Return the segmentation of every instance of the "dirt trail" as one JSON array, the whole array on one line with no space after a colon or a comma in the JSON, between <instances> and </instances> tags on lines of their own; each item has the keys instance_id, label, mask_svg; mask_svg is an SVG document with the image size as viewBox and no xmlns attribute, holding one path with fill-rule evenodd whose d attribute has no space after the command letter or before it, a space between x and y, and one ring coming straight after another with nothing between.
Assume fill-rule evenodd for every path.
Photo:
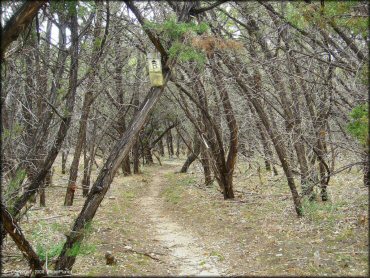
<instances>
[{"instance_id":1,"label":"dirt trail","mask_svg":"<svg viewBox=\"0 0 370 278\"><path fill-rule=\"evenodd\" d=\"M139 201L142 212L151 223L155 240L166 249L169 250L169 256L170 264L175 266L177 273L172 273L175 275L200 275L205 276L209 275L213 276L222 274L221 270L217 268L211 258L206 255L206 251L201 246L201 244L192 234L185 230L185 228L171 220L165 212L163 206L163 199L159 195L161 189L164 185L165 180L164 175L170 171L174 171L173 167L165 166L152 175L152 179L150 182L150 187L146 195L142 197Z\"/></svg>"}]
</instances>

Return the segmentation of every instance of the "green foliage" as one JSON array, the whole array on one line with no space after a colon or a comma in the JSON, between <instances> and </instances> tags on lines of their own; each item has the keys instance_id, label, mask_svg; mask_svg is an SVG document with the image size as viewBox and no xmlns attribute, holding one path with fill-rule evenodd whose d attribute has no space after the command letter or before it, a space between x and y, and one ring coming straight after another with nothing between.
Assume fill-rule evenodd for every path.
<instances>
[{"instance_id":1,"label":"green foliage","mask_svg":"<svg viewBox=\"0 0 370 278\"><path fill-rule=\"evenodd\" d=\"M350 134L360 141L360 143L365 147L368 141L368 107L367 103L362 105L356 106L350 113L351 122L348 124L347 128Z\"/></svg>"},{"instance_id":2,"label":"green foliage","mask_svg":"<svg viewBox=\"0 0 370 278\"><path fill-rule=\"evenodd\" d=\"M205 54L188 45L183 44L176 42L175 42L169 50L169 56L172 57L177 57L180 62L184 62L191 61L195 62L199 65L204 65L206 61L206 59Z\"/></svg>"},{"instance_id":3,"label":"green foliage","mask_svg":"<svg viewBox=\"0 0 370 278\"><path fill-rule=\"evenodd\" d=\"M305 29L308 27L308 23L307 22L304 18L300 12L300 10L296 3L287 3L286 8L286 15L287 21L291 23L292 25L296 26L301 29Z\"/></svg>"},{"instance_id":4,"label":"green foliage","mask_svg":"<svg viewBox=\"0 0 370 278\"><path fill-rule=\"evenodd\" d=\"M10 198L9 197L19 189L22 183L22 182L26 176L26 171L22 169L19 169L16 173L14 177L9 183L8 187L6 189L4 196L6 200ZM11 207L11 205L9 204L7 205Z\"/></svg>"},{"instance_id":5,"label":"green foliage","mask_svg":"<svg viewBox=\"0 0 370 278\"><path fill-rule=\"evenodd\" d=\"M321 6L319 2L314 2L310 4L302 3L287 3L286 8L286 17L287 21L301 29L307 29L311 24L317 25L321 28L327 28L327 23L331 22L341 28L347 29L356 35L361 35L365 38L368 35L369 17L359 16L354 15L354 8L360 3L356 1L325 1L325 5Z\"/></svg>"},{"instance_id":6,"label":"green foliage","mask_svg":"<svg viewBox=\"0 0 370 278\"><path fill-rule=\"evenodd\" d=\"M128 60L128 65L132 67L137 65L138 61L137 57L130 57Z\"/></svg>"},{"instance_id":7,"label":"green foliage","mask_svg":"<svg viewBox=\"0 0 370 278\"><path fill-rule=\"evenodd\" d=\"M161 23L156 23L148 21L145 21L144 28L151 30L158 34L163 34L172 40L178 40L182 38L186 33L191 33L200 35L206 32L210 28L207 24L203 22L199 24L195 24L194 22L184 23L186 22L177 22L175 18L171 18Z\"/></svg>"},{"instance_id":8,"label":"green foliage","mask_svg":"<svg viewBox=\"0 0 370 278\"><path fill-rule=\"evenodd\" d=\"M58 243L47 248L43 244L39 243L37 243L36 248L36 252L40 259L44 261L46 260L46 258L49 260L59 256L63 248L64 242L65 241L63 241L58 242Z\"/></svg>"},{"instance_id":9,"label":"green foliage","mask_svg":"<svg viewBox=\"0 0 370 278\"><path fill-rule=\"evenodd\" d=\"M84 2L79 2L77 6L77 15L81 17L90 15L90 14L96 7L96 5L94 1L88 1ZM75 4L76 6L76 3Z\"/></svg>"},{"instance_id":10,"label":"green foliage","mask_svg":"<svg viewBox=\"0 0 370 278\"><path fill-rule=\"evenodd\" d=\"M354 16L351 15L354 9L360 2L354 1L349 1L333 2L329 1L325 3L324 8L322 12L326 20L333 21L337 26L348 29L356 35L361 34L364 38L367 34L368 30L369 19L368 17Z\"/></svg>"},{"instance_id":11,"label":"green foliage","mask_svg":"<svg viewBox=\"0 0 370 278\"><path fill-rule=\"evenodd\" d=\"M206 58L204 54L190 45L189 42L184 43L180 43L180 39L186 36L194 36L201 35L208 31L209 27L206 23L202 22L199 24L192 22L187 23L181 22L177 22L175 18L171 18L162 23L156 23L148 21L145 22L144 27L154 32L158 35L162 35L170 41L173 42L169 50L169 56L172 58L177 57L180 62L186 62L190 61L195 62L202 67L205 64Z\"/></svg>"},{"instance_id":12,"label":"green foliage","mask_svg":"<svg viewBox=\"0 0 370 278\"><path fill-rule=\"evenodd\" d=\"M367 86L369 86L369 68L367 63L365 64L361 67L361 68L359 72L359 79L361 83Z\"/></svg>"},{"instance_id":13,"label":"green foliage","mask_svg":"<svg viewBox=\"0 0 370 278\"><path fill-rule=\"evenodd\" d=\"M174 204L180 203L179 202L181 199L182 190L178 185L175 185L173 186L168 187L163 191L163 195L166 201Z\"/></svg>"},{"instance_id":14,"label":"green foliage","mask_svg":"<svg viewBox=\"0 0 370 278\"><path fill-rule=\"evenodd\" d=\"M13 126L13 128L12 129L8 129L4 128L2 134L2 140L11 139L9 140L14 140L14 139L22 134L24 128L23 125L16 122Z\"/></svg>"},{"instance_id":15,"label":"green foliage","mask_svg":"<svg viewBox=\"0 0 370 278\"><path fill-rule=\"evenodd\" d=\"M92 253L96 251L96 246L97 245L85 243L89 235L91 235L92 231L92 223L93 222L89 221L84 226L83 232L85 236L85 240L82 242L77 242L73 244L71 248L67 249L67 253L66 251L67 256L71 256L74 257L78 255L87 255Z\"/></svg>"},{"instance_id":16,"label":"green foliage","mask_svg":"<svg viewBox=\"0 0 370 278\"><path fill-rule=\"evenodd\" d=\"M50 9L52 13L57 12L63 12L68 11L69 16L70 15L74 15L73 14L78 11L76 9L77 1L51 1L50 4Z\"/></svg>"},{"instance_id":17,"label":"green foliage","mask_svg":"<svg viewBox=\"0 0 370 278\"><path fill-rule=\"evenodd\" d=\"M304 199L302 203L302 211L303 215L312 221L318 222L322 222L325 221L331 224L335 224L335 213L338 209L340 205L329 202L313 202L306 199Z\"/></svg>"},{"instance_id":18,"label":"green foliage","mask_svg":"<svg viewBox=\"0 0 370 278\"><path fill-rule=\"evenodd\" d=\"M131 201L135 199L136 197L136 196L135 192L129 191L124 191L122 194L122 195L126 202L127 201Z\"/></svg>"},{"instance_id":19,"label":"green foliage","mask_svg":"<svg viewBox=\"0 0 370 278\"><path fill-rule=\"evenodd\" d=\"M58 102L62 102L62 101L66 96L67 92L68 93L67 89L65 89L65 88L61 83L61 87L56 90L56 94L57 100Z\"/></svg>"},{"instance_id":20,"label":"green foliage","mask_svg":"<svg viewBox=\"0 0 370 278\"><path fill-rule=\"evenodd\" d=\"M98 48L99 50L102 44L102 38L99 38L99 37L95 39L94 44L94 49L98 50Z\"/></svg>"},{"instance_id":21,"label":"green foliage","mask_svg":"<svg viewBox=\"0 0 370 278\"><path fill-rule=\"evenodd\" d=\"M212 256L217 257L219 261L224 261L225 259L225 257L220 253L216 251L212 251L210 254L210 256Z\"/></svg>"},{"instance_id":22,"label":"green foliage","mask_svg":"<svg viewBox=\"0 0 370 278\"><path fill-rule=\"evenodd\" d=\"M79 242L74 244L73 244L72 248L68 249L66 253L67 255L68 256L75 257L78 255L88 255L95 252L97 248L95 244L83 244Z\"/></svg>"}]
</instances>

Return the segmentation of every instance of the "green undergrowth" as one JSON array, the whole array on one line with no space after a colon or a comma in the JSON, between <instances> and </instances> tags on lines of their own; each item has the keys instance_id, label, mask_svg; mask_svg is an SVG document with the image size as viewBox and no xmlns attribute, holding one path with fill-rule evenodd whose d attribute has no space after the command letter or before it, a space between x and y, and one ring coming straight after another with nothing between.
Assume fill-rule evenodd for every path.
<instances>
[{"instance_id":1,"label":"green undergrowth","mask_svg":"<svg viewBox=\"0 0 370 278\"><path fill-rule=\"evenodd\" d=\"M302 209L304 217L314 222L319 223L325 222L329 224L334 224L337 218L338 212L340 210L341 206L340 204L329 201L325 202L304 200L303 204L302 205Z\"/></svg>"},{"instance_id":2,"label":"green undergrowth","mask_svg":"<svg viewBox=\"0 0 370 278\"><path fill-rule=\"evenodd\" d=\"M296 216L290 191L282 171L278 166L279 176L273 176L271 172L265 170L262 162L260 170L262 185L257 170L257 163L252 164L252 168L248 170L248 164L240 161L235 174L234 185L236 197L235 201L224 201L221 196L211 190L204 190L190 185L201 184L203 178L202 173L196 171L195 175L191 174L175 174L171 173L166 175L167 183L162 195L167 199L166 206L176 217L180 223L185 223L200 237L206 242L217 242L226 240L230 246L239 246L234 248L213 246L210 256L217 257L218 261L237 261L241 265L245 265L249 258L253 257L253 267L256 272L251 269L247 270L241 266L237 268L238 273L262 275L320 275L329 274L338 275L360 273L356 270L364 269L367 256L365 234L366 224L359 225L357 219L367 208L367 195L360 192L357 183L357 172L339 175L333 178L329 188L330 199L324 203L319 198L312 202L303 200L303 209L304 217L300 218ZM315 262L315 252L319 253L322 259L320 263ZM299 187L299 176L295 181ZM225 235L232 235L231 239Z\"/></svg>"},{"instance_id":3,"label":"green undergrowth","mask_svg":"<svg viewBox=\"0 0 370 278\"><path fill-rule=\"evenodd\" d=\"M68 226L58 223L47 223L46 221L40 220L34 227L31 233L31 239L35 244L36 248L36 252L40 259L44 261L51 261L59 256L63 248L65 241L63 236L68 230ZM85 228L85 233L86 239L81 243L75 244L72 248L67 251L67 255L71 256L84 255L88 255L94 253L96 250L96 245L86 242L92 230L92 225L88 224Z\"/></svg>"}]
</instances>

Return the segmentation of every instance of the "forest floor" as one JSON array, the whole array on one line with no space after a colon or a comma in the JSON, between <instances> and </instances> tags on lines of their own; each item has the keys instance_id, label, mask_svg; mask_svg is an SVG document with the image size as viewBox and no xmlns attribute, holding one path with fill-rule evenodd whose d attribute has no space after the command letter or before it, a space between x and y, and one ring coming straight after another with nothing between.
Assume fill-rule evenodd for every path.
<instances>
[{"instance_id":1,"label":"forest floor","mask_svg":"<svg viewBox=\"0 0 370 278\"><path fill-rule=\"evenodd\" d=\"M232 201L224 201L215 182L211 187L203 187L199 165L194 164L187 174L177 174L184 160L165 159L162 166L156 165L143 167L142 174L125 177L120 174L116 176L91 225L81 248L72 272L76 275L100 276L105 275L136 276L151 275L309 275L368 276L368 190L361 185L361 174L356 169L333 177L331 181L329 201L309 203L304 206L305 218L296 217L287 185L281 175L274 177L268 172L262 170L259 175L255 170L240 165L235 174L236 199ZM65 208L63 204L67 174L61 175L59 166L56 166L53 184L47 191L47 208L40 208L36 204L21 222L21 226L41 257L48 260L48 268L53 270L53 261L62 247L64 238L85 201L78 190L73 207ZM3 247L2 274L26 271L28 266L11 239L7 238ZM106 265L104 256L107 251L111 252L118 262L114 265Z\"/></svg>"}]
</instances>

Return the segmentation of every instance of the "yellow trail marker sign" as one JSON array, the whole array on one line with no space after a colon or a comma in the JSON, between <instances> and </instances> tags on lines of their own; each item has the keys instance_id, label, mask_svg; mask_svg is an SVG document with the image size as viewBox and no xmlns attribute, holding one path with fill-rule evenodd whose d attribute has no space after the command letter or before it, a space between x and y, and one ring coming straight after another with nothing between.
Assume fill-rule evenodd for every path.
<instances>
[{"instance_id":1,"label":"yellow trail marker sign","mask_svg":"<svg viewBox=\"0 0 370 278\"><path fill-rule=\"evenodd\" d=\"M157 87L163 86L164 83L163 78L160 56L152 53L149 53L147 58L148 62L149 73L150 81L152 86Z\"/></svg>"}]
</instances>

